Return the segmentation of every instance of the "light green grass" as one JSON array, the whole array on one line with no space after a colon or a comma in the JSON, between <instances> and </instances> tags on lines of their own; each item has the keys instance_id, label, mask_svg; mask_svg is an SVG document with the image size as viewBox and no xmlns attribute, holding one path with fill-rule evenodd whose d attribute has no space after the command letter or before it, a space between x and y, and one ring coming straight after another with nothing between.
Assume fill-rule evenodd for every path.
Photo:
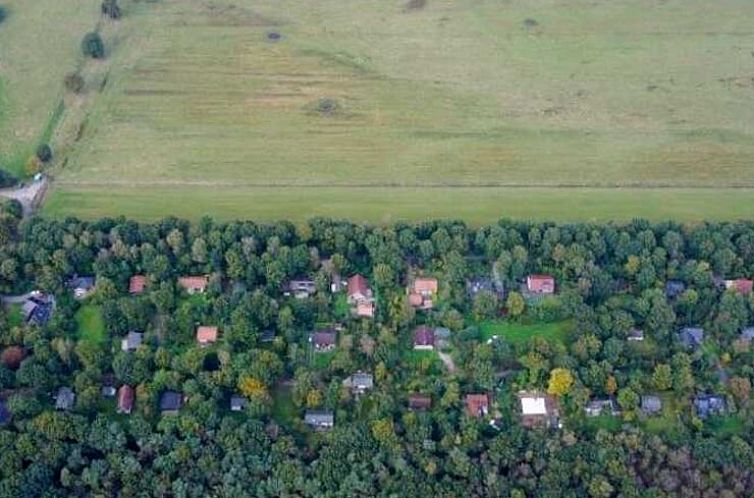
<instances>
[{"instance_id":1,"label":"light green grass","mask_svg":"<svg viewBox=\"0 0 754 498\"><path fill-rule=\"evenodd\" d=\"M7 307L7 314L8 326L12 328L13 327L21 326L24 322L23 317L23 313L21 304L13 304Z\"/></svg>"},{"instance_id":2,"label":"light green grass","mask_svg":"<svg viewBox=\"0 0 754 498\"><path fill-rule=\"evenodd\" d=\"M105 326L99 307L87 304L82 306L75 315L75 319L77 324L77 330L76 334L79 340L100 344L106 341L107 337Z\"/></svg>"},{"instance_id":3,"label":"light green grass","mask_svg":"<svg viewBox=\"0 0 754 498\"><path fill-rule=\"evenodd\" d=\"M330 351L328 352L316 352L312 353L313 357L312 362L314 369L324 369L328 368L335 354L335 351Z\"/></svg>"},{"instance_id":4,"label":"light green grass","mask_svg":"<svg viewBox=\"0 0 754 498\"><path fill-rule=\"evenodd\" d=\"M287 429L294 427L298 416L298 411L293 403L291 391L287 386L277 386L272 393L273 400L272 413L273 419Z\"/></svg>"},{"instance_id":5,"label":"light green grass","mask_svg":"<svg viewBox=\"0 0 754 498\"><path fill-rule=\"evenodd\" d=\"M754 206L751 192L727 187L754 187L754 149L748 45L754 44L749 22L754 6L749 0L721 0L711 10L706 0L600 2L541 0L501 3L497 0L430 1L423 10L406 12L404 2L322 0L316 3L270 0L218 0L211 9L204 0L165 0L158 3L132 4L124 21L107 86L92 107L83 138L73 147L47 212L88 217L123 214L146 220L172 214L194 219L207 213L221 218L299 219L314 213L370 221L455 217L481 224L501 217L594 220L635 218L729 219L747 216ZM335 98L340 109L327 117L313 110L319 98ZM284 36L278 43L267 42L266 33L275 30ZM522 21L535 18L539 26L527 29Z\"/></svg>"},{"instance_id":6,"label":"light green grass","mask_svg":"<svg viewBox=\"0 0 754 498\"><path fill-rule=\"evenodd\" d=\"M623 424L623 422L620 416L603 415L592 417L587 417L585 423L587 427L596 430L601 429L610 432L615 432L619 431Z\"/></svg>"},{"instance_id":7,"label":"light green grass","mask_svg":"<svg viewBox=\"0 0 754 498\"><path fill-rule=\"evenodd\" d=\"M347 218L356 222L391 223L399 220L462 219L474 225L490 223L502 218L531 219L546 219L562 221L629 221L635 218L658 220L670 218L683 221L748 219L754 211L754 190L746 189L664 189L648 190L626 189L455 189L411 189L265 188L161 187L114 188L103 185L88 187L67 185L54 187L43 209L44 214L60 218L71 215L87 219L121 215L145 221L153 221L169 215L195 220L210 214L221 220L250 219L273 221L284 219L299 221L316 216Z\"/></svg>"},{"instance_id":8,"label":"light green grass","mask_svg":"<svg viewBox=\"0 0 754 498\"><path fill-rule=\"evenodd\" d=\"M25 162L42 140L49 141L62 111L63 79L65 74L75 69L80 57L80 41L85 33L93 28L99 16L99 3L88 0L6 0L2 2L7 11L7 18L0 25L0 166L16 173L22 173Z\"/></svg>"},{"instance_id":9,"label":"light green grass","mask_svg":"<svg viewBox=\"0 0 754 498\"><path fill-rule=\"evenodd\" d=\"M572 328L572 322L568 321L533 324L522 324L506 321L487 321L479 325L483 340L487 340L494 336L498 336L513 344L518 344L526 342L535 337L539 337L549 341L564 341L567 335Z\"/></svg>"}]
</instances>

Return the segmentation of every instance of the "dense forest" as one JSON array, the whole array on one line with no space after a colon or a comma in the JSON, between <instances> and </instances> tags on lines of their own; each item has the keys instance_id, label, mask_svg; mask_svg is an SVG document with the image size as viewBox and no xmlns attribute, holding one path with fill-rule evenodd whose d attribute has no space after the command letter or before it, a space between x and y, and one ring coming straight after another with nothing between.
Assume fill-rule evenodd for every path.
<instances>
[{"instance_id":1,"label":"dense forest","mask_svg":"<svg viewBox=\"0 0 754 498\"><path fill-rule=\"evenodd\" d=\"M306 224L164 220L150 225L117 218L97 221L22 219L17 205L10 203L0 211L0 291L5 296L0 325L0 497L449 497L576 498L750 497L754 491L754 426L751 415L753 297L749 278L754 276L754 223L693 224L634 222L623 225L530 223L505 220L479 229L448 221L380 227L317 219ZM558 423L527 424L523 393L539 393ZM534 278L555 286L538 288Z\"/></svg>"}]
</instances>

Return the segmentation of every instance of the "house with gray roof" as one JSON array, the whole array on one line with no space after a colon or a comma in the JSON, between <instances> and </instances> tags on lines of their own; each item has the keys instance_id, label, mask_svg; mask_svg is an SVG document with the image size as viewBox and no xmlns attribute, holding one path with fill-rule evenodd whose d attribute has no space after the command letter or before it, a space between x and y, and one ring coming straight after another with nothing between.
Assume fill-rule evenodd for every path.
<instances>
[{"instance_id":1,"label":"house with gray roof","mask_svg":"<svg viewBox=\"0 0 754 498\"><path fill-rule=\"evenodd\" d=\"M615 416L620 414L620 410L614 398L610 397L611 398L600 398L589 401L585 408L586 415L590 417L596 417L605 414Z\"/></svg>"},{"instance_id":2,"label":"house with gray roof","mask_svg":"<svg viewBox=\"0 0 754 498\"><path fill-rule=\"evenodd\" d=\"M55 397L55 408L58 410L63 410L67 411L72 409L74 405L75 401L75 394L71 388L67 387L61 387L58 391Z\"/></svg>"},{"instance_id":3,"label":"house with gray roof","mask_svg":"<svg viewBox=\"0 0 754 498\"><path fill-rule=\"evenodd\" d=\"M84 299L94 291L95 287L95 276L75 276L68 281L68 287L73 290L75 299Z\"/></svg>"},{"instance_id":4,"label":"house with gray roof","mask_svg":"<svg viewBox=\"0 0 754 498\"><path fill-rule=\"evenodd\" d=\"M183 397L181 393L174 391L166 391L161 394L159 404L161 413L164 415L174 415L178 413L183 403Z\"/></svg>"},{"instance_id":5,"label":"house with gray roof","mask_svg":"<svg viewBox=\"0 0 754 498\"><path fill-rule=\"evenodd\" d=\"M685 327L681 329L679 335L679 339L681 342L687 349L694 350L698 349L702 345L704 338L704 330L699 327Z\"/></svg>"},{"instance_id":6,"label":"house with gray roof","mask_svg":"<svg viewBox=\"0 0 754 498\"><path fill-rule=\"evenodd\" d=\"M316 411L310 410L305 413L304 423L315 430L326 430L332 428L334 425L334 414L330 411Z\"/></svg>"},{"instance_id":7,"label":"house with gray roof","mask_svg":"<svg viewBox=\"0 0 754 498\"><path fill-rule=\"evenodd\" d=\"M683 281L677 280L668 280L665 285L665 294L668 299L674 299L684 292L686 287Z\"/></svg>"},{"instance_id":8,"label":"house with gray roof","mask_svg":"<svg viewBox=\"0 0 754 498\"><path fill-rule=\"evenodd\" d=\"M40 292L32 292L22 305L22 312L25 323L32 325L43 326L49 322L53 314L55 306L55 300L53 296L44 294Z\"/></svg>"},{"instance_id":9,"label":"house with gray roof","mask_svg":"<svg viewBox=\"0 0 754 498\"><path fill-rule=\"evenodd\" d=\"M747 327L743 329L742 329L741 333L740 338L741 339L747 342L752 342L753 339L754 341L754 327Z\"/></svg>"},{"instance_id":10,"label":"house with gray roof","mask_svg":"<svg viewBox=\"0 0 754 498\"><path fill-rule=\"evenodd\" d=\"M248 401L245 397L236 394L236 395L231 396L230 403L230 407L231 411L237 412L242 411L247 407Z\"/></svg>"},{"instance_id":11,"label":"house with gray roof","mask_svg":"<svg viewBox=\"0 0 754 498\"><path fill-rule=\"evenodd\" d=\"M720 395L715 395L706 394L702 395L698 395L694 398L693 403L696 415L701 419L705 419L711 416L726 414L727 408L727 404L725 398Z\"/></svg>"},{"instance_id":12,"label":"house with gray roof","mask_svg":"<svg viewBox=\"0 0 754 498\"><path fill-rule=\"evenodd\" d=\"M143 338L143 333L138 332L130 331L125 338L121 341L121 347L122 351L135 351L142 344Z\"/></svg>"},{"instance_id":13,"label":"house with gray roof","mask_svg":"<svg viewBox=\"0 0 754 498\"><path fill-rule=\"evenodd\" d=\"M372 374L361 372L357 372L347 378L343 381L343 385L349 388L353 393L360 394L372 389L374 386L374 379Z\"/></svg>"},{"instance_id":14,"label":"house with gray roof","mask_svg":"<svg viewBox=\"0 0 754 498\"><path fill-rule=\"evenodd\" d=\"M646 415L652 415L660 413L662 409L662 402L658 395L643 395L641 398L641 411Z\"/></svg>"}]
</instances>

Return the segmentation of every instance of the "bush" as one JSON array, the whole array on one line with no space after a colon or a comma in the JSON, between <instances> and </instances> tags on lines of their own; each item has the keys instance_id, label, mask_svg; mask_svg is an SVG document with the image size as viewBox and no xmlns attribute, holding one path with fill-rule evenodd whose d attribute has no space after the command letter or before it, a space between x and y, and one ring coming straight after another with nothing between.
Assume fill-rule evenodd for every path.
<instances>
[{"instance_id":1,"label":"bush","mask_svg":"<svg viewBox=\"0 0 754 498\"><path fill-rule=\"evenodd\" d=\"M104 57L104 43L99 33L95 32L87 33L82 41L82 51L85 56L97 59L100 59Z\"/></svg>"},{"instance_id":2,"label":"bush","mask_svg":"<svg viewBox=\"0 0 754 498\"><path fill-rule=\"evenodd\" d=\"M68 91L78 94L82 92L85 82L82 76L79 73L75 72L74 73L70 73L65 76L64 81L65 86Z\"/></svg>"},{"instance_id":3,"label":"bush","mask_svg":"<svg viewBox=\"0 0 754 498\"><path fill-rule=\"evenodd\" d=\"M11 187L17 184L18 180L16 177L7 171L0 169L0 188L6 188Z\"/></svg>"},{"instance_id":4,"label":"bush","mask_svg":"<svg viewBox=\"0 0 754 498\"><path fill-rule=\"evenodd\" d=\"M114 20L120 19L122 13L120 8L117 4L117 0L104 0L101 5L101 11L103 15L105 15Z\"/></svg>"},{"instance_id":5,"label":"bush","mask_svg":"<svg viewBox=\"0 0 754 498\"><path fill-rule=\"evenodd\" d=\"M37 148L36 155L39 160L44 163L48 162L52 159L53 153L52 155L52 150L48 144L40 144Z\"/></svg>"}]
</instances>

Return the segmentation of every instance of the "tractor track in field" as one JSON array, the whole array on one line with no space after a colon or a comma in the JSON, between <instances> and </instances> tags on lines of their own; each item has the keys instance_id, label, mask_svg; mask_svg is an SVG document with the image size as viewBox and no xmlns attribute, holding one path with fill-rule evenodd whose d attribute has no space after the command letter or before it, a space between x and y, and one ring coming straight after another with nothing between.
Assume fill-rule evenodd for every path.
<instances>
[{"instance_id":1,"label":"tractor track in field","mask_svg":"<svg viewBox=\"0 0 754 498\"><path fill-rule=\"evenodd\" d=\"M481 188L532 189L632 189L659 190L687 190L754 189L754 184L736 184L702 185L627 183L614 184L610 183L559 184L549 183L528 184L499 182L477 183L460 183L456 182L434 183L383 182L363 183L331 183L315 182L307 183L285 182L269 182L263 183L253 182L196 180L171 180L125 181L56 180L55 184L60 186L79 187L179 187L240 188L369 188L414 189L423 188L446 189L477 189Z\"/></svg>"}]
</instances>

